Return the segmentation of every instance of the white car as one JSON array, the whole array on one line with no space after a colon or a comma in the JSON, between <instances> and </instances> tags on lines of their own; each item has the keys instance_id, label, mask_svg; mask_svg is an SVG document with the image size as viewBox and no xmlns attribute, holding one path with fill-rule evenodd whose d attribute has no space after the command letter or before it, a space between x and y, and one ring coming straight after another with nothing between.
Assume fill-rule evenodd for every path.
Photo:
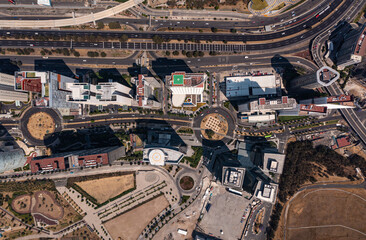
<instances>
[{"instance_id":1,"label":"white car","mask_svg":"<svg viewBox=\"0 0 366 240\"><path fill-rule=\"evenodd\" d=\"M246 56L245 55L245 59L248 59L250 57Z\"/></svg>"},{"instance_id":2,"label":"white car","mask_svg":"<svg viewBox=\"0 0 366 240\"><path fill-rule=\"evenodd\" d=\"M48 56L43 56L43 59L48 59Z\"/></svg>"}]
</instances>

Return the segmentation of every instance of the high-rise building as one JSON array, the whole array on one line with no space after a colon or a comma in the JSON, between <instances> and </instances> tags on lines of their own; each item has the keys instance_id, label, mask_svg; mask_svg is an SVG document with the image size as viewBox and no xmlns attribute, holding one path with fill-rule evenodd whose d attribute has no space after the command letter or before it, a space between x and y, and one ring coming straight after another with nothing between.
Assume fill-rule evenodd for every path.
<instances>
[{"instance_id":1,"label":"high-rise building","mask_svg":"<svg viewBox=\"0 0 366 240\"><path fill-rule=\"evenodd\" d=\"M135 77L136 93L136 100L139 107L150 108L161 108L161 105L155 95L155 91L157 91L161 88L161 84L153 77L146 77L141 74L140 73L136 79Z\"/></svg>"},{"instance_id":2,"label":"high-rise building","mask_svg":"<svg viewBox=\"0 0 366 240\"><path fill-rule=\"evenodd\" d=\"M290 88L293 89L312 89L329 86L339 79L340 75L337 71L329 67L325 66L315 72L296 78L290 81Z\"/></svg>"},{"instance_id":3,"label":"high-rise building","mask_svg":"<svg viewBox=\"0 0 366 240\"><path fill-rule=\"evenodd\" d=\"M74 103L90 105L101 105L105 106L110 104L114 104L131 106L133 98L132 97L132 92L131 88L125 86L119 83L115 82L103 82L96 85L88 83L67 83L66 88L70 91L66 98L66 101Z\"/></svg>"},{"instance_id":4,"label":"high-rise building","mask_svg":"<svg viewBox=\"0 0 366 240\"><path fill-rule=\"evenodd\" d=\"M0 73L0 101L21 101L25 102L28 101L28 93L24 92L15 91L14 88L14 76L12 75Z\"/></svg>"},{"instance_id":5,"label":"high-rise building","mask_svg":"<svg viewBox=\"0 0 366 240\"><path fill-rule=\"evenodd\" d=\"M205 84L206 79L207 81L207 75L204 73L191 73L179 72L175 72L165 77L165 81L168 87L172 92L172 102L173 106L179 107L184 106L192 107L197 105L197 103L201 103L205 101L203 99L203 95Z\"/></svg>"},{"instance_id":6,"label":"high-rise building","mask_svg":"<svg viewBox=\"0 0 366 240\"><path fill-rule=\"evenodd\" d=\"M343 43L338 51L336 56L337 60L337 65L338 69L343 69L348 66L359 63L362 61L362 57L365 55L366 51L366 41L364 41L366 33L366 24L365 24L360 27L356 29L351 30L346 36Z\"/></svg>"}]
</instances>

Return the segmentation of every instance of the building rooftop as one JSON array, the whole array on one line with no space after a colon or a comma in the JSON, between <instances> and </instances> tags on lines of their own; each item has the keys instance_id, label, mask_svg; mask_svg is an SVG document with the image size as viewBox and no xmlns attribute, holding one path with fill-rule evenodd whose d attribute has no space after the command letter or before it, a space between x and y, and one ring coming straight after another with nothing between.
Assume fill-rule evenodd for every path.
<instances>
[{"instance_id":1,"label":"building rooftop","mask_svg":"<svg viewBox=\"0 0 366 240\"><path fill-rule=\"evenodd\" d=\"M345 137L340 137L336 139L336 143L339 149L340 148L345 147L351 145L350 139L349 136L343 136Z\"/></svg>"},{"instance_id":2,"label":"building rooftop","mask_svg":"<svg viewBox=\"0 0 366 240\"><path fill-rule=\"evenodd\" d=\"M24 91L29 91L41 93L42 91L42 84L46 83L46 78L47 80L46 74L48 73L44 72L28 71L23 71L21 72L15 72L15 87L14 85L15 90Z\"/></svg>"},{"instance_id":3,"label":"building rooftop","mask_svg":"<svg viewBox=\"0 0 366 240\"><path fill-rule=\"evenodd\" d=\"M302 111L311 112L322 113L326 113L327 111L327 107L324 107L318 106L314 104L304 105L306 104L301 104L300 106L300 110Z\"/></svg>"},{"instance_id":4,"label":"building rooftop","mask_svg":"<svg viewBox=\"0 0 366 240\"><path fill-rule=\"evenodd\" d=\"M263 166L261 167L263 170L263 171L275 173L282 174L286 156L285 154L277 153L264 153L263 158Z\"/></svg>"},{"instance_id":5,"label":"building rooftop","mask_svg":"<svg viewBox=\"0 0 366 240\"><path fill-rule=\"evenodd\" d=\"M276 86L276 79L275 75L247 75L243 76L231 76L225 78L226 82L226 96L230 98L230 97L249 96L270 95L274 95L277 93Z\"/></svg>"},{"instance_id":6,"label":"building rooftop","mask_svg":"<svg viewBox=\"0 0 366 240\"><path fill-rule=\"evenodd\" d=\"M256 197L261 200L267 202L274 204L276 199L276 195L278 186L275 184L267 184L261 181L259 181L257 186L256 193Z\"/></svg>"},{"instance_id":7,"label":"building rooftop","mask_svg":"<svg viewBox=\"0 0 366 240\"><path fill-rule=\"evenodd\" d=\"M143 160L146 162L150 162L151 166L152 165L164 166L166 163L173 164L178 164L181 159L183 158L184 154L179 151L175 148L164 147L158 146L150 146L143 149Z\"/></svg>"},{"instance_id":8,"label":"building rooftop","mask_svg":"<svg viewBox=\"0 0 366 240\"><path fill-rule=\"evenodd\" d=\"M222 180L222 184L225 186L242 190L244 178L246 170L245 168L232 167L228 167L224 166L223 168L222 175L223 173Z\"/></svg>"},{"instance_id":9,"label":"building rooftop","mask_svg":"<svg viewBox=\"0 0 366 240\"><path fill-rule=\"evenodd\" d=\"M321 68L316 72L317 82L323 86L329 86L337 80L339 79L340 75L340 73L333 69L327 66L324 66Z\"/></svg>"},{"instance_id":10,"label":"building rooftop","mask_svg":"<svg viewBox=\"0 0 366 240\"><path fill-rule=\"evenodd\" d=\"M203 84L207 77L208 76L204 73L193 73L179 72L175 72L170 75L166 76L165 80L168 84L169 86L178 87L191 87L195 86L199 87L203 87Z\"/></svg>"},{"instance_id":11,"label":"building rooftop","mask_svg":"<svg viewBox=\"0 0 366 240\"><path fill-rule=\"evenodd\" d=\"M327 98L327 103L332 103L347 102L353 101L352 96L348 95L340 95L338 96L331 96Z\"/></svg>"}]
</instances>

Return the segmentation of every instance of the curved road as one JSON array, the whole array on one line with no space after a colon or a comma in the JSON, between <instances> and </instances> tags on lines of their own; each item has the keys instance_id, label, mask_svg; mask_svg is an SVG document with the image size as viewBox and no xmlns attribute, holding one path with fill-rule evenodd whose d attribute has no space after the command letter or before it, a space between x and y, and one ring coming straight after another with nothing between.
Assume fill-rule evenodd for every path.
<instances>
[{"instance_id":1,"label":"curved road","mask_svg":"<svg viewBox=\"0 0 366 240\"><path fill-rule=\"evenodd\" d=\"M92 14L74 18L69 18L53 20L0 20L0 27L21 28L27 28L58 27L70 26L83 24L91 22L105 18L113 16L116 14L135 6L144 0L130 0L120 4L116 6L109 9Z\"/></svg>"}]
</instances>

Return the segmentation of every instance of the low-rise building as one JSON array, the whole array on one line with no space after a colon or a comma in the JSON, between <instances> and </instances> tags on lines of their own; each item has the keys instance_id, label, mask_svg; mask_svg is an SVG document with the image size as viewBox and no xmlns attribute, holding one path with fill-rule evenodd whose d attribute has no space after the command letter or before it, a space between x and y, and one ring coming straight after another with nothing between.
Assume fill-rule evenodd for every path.
<instances>
[{"instance_id":1,"label":"low-rise building","mask_svg":"<svg viewBox=\"0 0 366 240\"><path fill-rule=\"evenodd\" d=\"M173 106L178 107L186 106L190 107L193 106L197 106L197 103L204 103L203 95L205 87L205 83L207 79L207 74L203 73L191 73L179 72L175 72L165 77L165 81L168 87L172 93L172 102Z\"/></svg>"},{"instance_id":2,"label":"low-rise building","mask_svg":"<svg viewBox=\"0 0 366 240\"><path fill-rule=\"evenodd\" d=\"M239 112L251 114L256 113L265 114L269 113L273 113L278 110L292 109L296 107L297 103L295 99L293 98L289 98L286 96L282 96L284 97L273 99L260 98L257 100L251 101L251 102L238 105L238 110Z\"/></svg>"},{"instance_id":3,"label":"low-rise building","mask_svg":"<svg viewBox=\"0 0 366 240\"><path fill-rule=\"evenodd\" d=\"M26 162L26 159L25 154L23 150L19 148L14 150L13 146L4 146L0 151L0 173L7 171L13 170L20 167L23 167Z\"/></svg>"},{"instance_id":4,"label":"low-rise building","mask_svg":"<svg viewBox=\"0 0 366 240\"><path fill-rule=\"evenodd\" d=\"M61 153L54 154L50 156L33 157L30 162L30 168L32 172L43 172L47 171L62 170L83 167L91 167L99 165L107 165L120 158L125 156L125 147L115 146L113 147L108 147L92 149L81 150L69 152Z\"/></svg>"},{"instance_id":5,"label":"low-rise building","mask_svg":"<svg viewBox=\"0 0 366 240\"><path fill-rule=\"evenodd\" d=\"M152 146L144 148L143 153L143 160L144 162L148 162L152 165L163 166L166 164L178 164L184 156L183 153L179 152L178 149L167 147L155 146Z\"/></svg>"},{"instance_id":6,"label":"low-rise building","mask_svg":"<svg viewBox=\"0 0 366 240\"><path fill-rule=\"evenodd\" d=\"M253 97L264 96L268 97L272 96L276 96L278 91L279 86L276 82L276 76L271 74L265 75L248 75L230 76L225 78L226 86L226 97L231 99L239 97L249 97L247 98Z\"/></svg>"}]
</instances>

